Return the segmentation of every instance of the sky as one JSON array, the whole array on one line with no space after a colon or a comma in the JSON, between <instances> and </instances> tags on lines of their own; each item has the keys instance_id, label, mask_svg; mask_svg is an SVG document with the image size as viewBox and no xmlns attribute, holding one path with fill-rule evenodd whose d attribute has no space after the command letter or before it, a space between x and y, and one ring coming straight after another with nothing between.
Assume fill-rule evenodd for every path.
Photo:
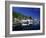
<instances>
[{"instance_id":1,"label":"sky","mask_svg":"<svg viewBox=\"0 0 46 38\"><path fill-rule=\"evenodd\" d=\"M13 12L17 12L22 14L26 16L30 16L34 19L40 19L40 8L35 8L23 7L13 7L12 10Z\"/></svg>"}]
</instances>

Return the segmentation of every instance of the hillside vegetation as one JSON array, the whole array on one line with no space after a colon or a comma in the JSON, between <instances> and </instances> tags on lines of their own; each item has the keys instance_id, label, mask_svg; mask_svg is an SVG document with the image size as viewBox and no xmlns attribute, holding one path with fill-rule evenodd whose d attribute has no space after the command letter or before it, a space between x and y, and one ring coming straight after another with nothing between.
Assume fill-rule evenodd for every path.
<instances>
[{"instance_id":1,"label":"hillside vegetation","mask_svg":"<svg viewBox=\"0 0 46 38\"><path fill-rule=\"evenodd\" d=\"M24 19L28 19L26 18L31 19L33 18L30 16L26 16L20 13L14 12L13 13L13 18Z\"/></svg>"}]
</instances>

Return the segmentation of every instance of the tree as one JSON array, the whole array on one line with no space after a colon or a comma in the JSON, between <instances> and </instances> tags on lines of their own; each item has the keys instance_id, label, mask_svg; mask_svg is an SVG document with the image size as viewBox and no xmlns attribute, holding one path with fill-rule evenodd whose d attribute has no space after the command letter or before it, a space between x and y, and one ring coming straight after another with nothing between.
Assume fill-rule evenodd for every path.
<instances>
[{"instance_id":1,"label":"tree","mask_svg":"<svg viewBox=\"0 0 46 38\"><path fill-rule=\"evenodd\" d=\"M31 15L29 18L30 19L32 19Z\"/></svg>"}]
</instances>

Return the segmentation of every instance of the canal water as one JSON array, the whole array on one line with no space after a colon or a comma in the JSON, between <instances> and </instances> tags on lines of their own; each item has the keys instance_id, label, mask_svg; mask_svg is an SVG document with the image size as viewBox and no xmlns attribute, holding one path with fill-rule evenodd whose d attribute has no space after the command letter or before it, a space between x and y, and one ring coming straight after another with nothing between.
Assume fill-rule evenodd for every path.
<instances>
[{"instance_id":1,"label":"canal water","mask_svg":"<svg viewBox=\"0 0 46 38\"><path fill-rule=\"evenodd\" d=\"M32 24L24 26L21 25L21 24L19 25L13 25L12 30L13 31L18 31L29 30L40 30L40 24L34 24L36 25Z\"/></svg>"}]
</instances>

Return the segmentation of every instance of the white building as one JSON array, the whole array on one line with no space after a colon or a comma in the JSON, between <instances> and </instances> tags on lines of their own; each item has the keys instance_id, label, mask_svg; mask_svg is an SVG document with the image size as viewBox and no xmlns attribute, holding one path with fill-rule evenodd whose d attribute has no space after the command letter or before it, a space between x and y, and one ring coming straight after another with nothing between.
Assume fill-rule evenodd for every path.
<instances>
[{"instance_id":1,"label":"white building","mask_svg":"<svg viewBox=\"0 0 46 38\"><path fill-rule=\"evenodd\" d=\"M23 26L33 24L33 20L31 19L32 20L28 19L26 20L21 20Z\"/></svg>"},{"instance_id":2,"label":"white building","mask_svg":"<svg viewBox=\"0 0 46 38\"><path fill-rule=\"evenodd\" d=\"M14 22L12 23L16 24L21 23L23 27L24 26L32 24L39 24L39 21L37 19L31 20L33 19L25 19L27 20L24 19L20 20L16 18L14 18Z\"/></svg>"}]
</instances>

